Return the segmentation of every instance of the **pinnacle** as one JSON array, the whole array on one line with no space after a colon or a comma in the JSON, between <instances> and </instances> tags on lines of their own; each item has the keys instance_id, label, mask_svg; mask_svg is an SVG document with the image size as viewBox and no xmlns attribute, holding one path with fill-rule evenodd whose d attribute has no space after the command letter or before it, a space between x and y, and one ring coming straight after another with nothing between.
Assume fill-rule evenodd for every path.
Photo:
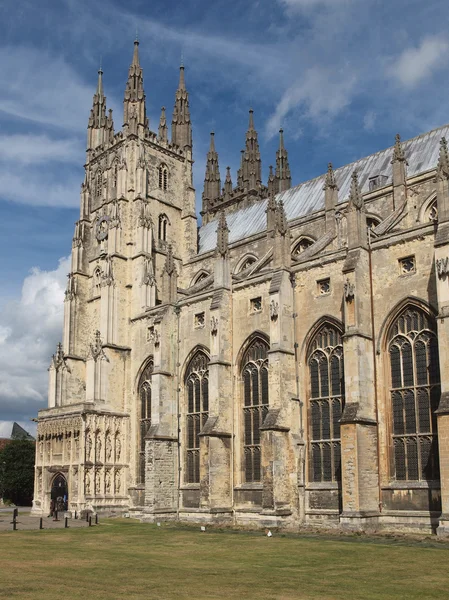
<instances>
[{"instance_id":1,"label":"pinnacle","mask_svg":"<svg viewBox=\"0 0 449 600\"><path fill-rule=\"evenodd\" d=\"M337 189L337 185L335 177L335 173L331 162L329 162L328 165L328 170L325 177L325 184L323 189L325 190L328 188L333 188Z\"/></svg>"},{"instance_id":2,"label":"pinnacle","mask_svg":"<svg viewBox=\"0 0 449 600\"><path fill-rule=\"evenodd\" d=\"M282 150L284 149L284 139L283 132L284 134L282 127L279 131L280 137L279 145L279 149Z\"/></svg>"},{"instance_id":3,"label":"pinnacle","mask_svg":"<svg viewBox=\"0 0 449 600\"><path fill-rule=\"evenodd\" d=\"M395 137L395 144L393 152L393 157L391 162L394 163L398 161L404 162L405 160L405 156L404 151L402 146L400 134L398 133Z\"/></svg>"},{"instance_id":4,"label":"pinnacle","mask_svg":"<svg viewBox=\"0 0 449 600\"><path fill-rule=\"evenodd\" d=\"M139 54L138 50L139 42L137 38L137 36L134 42L134 49L133 56L132 65L139 66L140 66L139 59Z\"/></svg>"},{"instance_id":5,"label":"pinnacle","mask_svg":"<svg viewBox=\"0 0 449 600\"><path fill-rule=\"evenodd\" d=\"M214 139L215 133L212 131L210 134L210 152L215 152L215 143Z\"/></svg>"},{"instance_id":6,"label":"pinnacle","mask_svg":"<svg viewBox=\"0 0 449 600\"><path fill-rule=\"evenodd\" d=\"M180 73L178 89L183 90L185 90L185 68L183 64L180 67Z\"/></svg>"},{"instance_id":7,"label":"pinnacle","mask_svg":"<svg viewBox=\"0 0 449 600\"><path fill-rule=\"evenodd\" d=\"M100 66L100 68L98 71L98 78L97 89L96 94L101 97L105 96L104 95L103 86L103 82L102 78L103 74L103 71Z\"/></svg>"},{"instance_id":8,"label":"pinnacle","mask_svg":"<svg viewBox=\"0 0 449 600\"><path fill-rule=\"evenodd\" d=\"M250 108L249 111L249 124L248 129L250 130L254 130L254 121L253 114L254 112L252 108Z\"/></svg>"},{"instance_id":9,"label":"pinnacle","mask_svg":"<svg viewBox=\"0 0 449 600\"><path fill-rule=\"evenodd\" d=\"M360 210L363 206L363 199L359 185L357 172L355 170L352 175L351 185L350 189L349 204Z\"/></svg>"}]
</instances>

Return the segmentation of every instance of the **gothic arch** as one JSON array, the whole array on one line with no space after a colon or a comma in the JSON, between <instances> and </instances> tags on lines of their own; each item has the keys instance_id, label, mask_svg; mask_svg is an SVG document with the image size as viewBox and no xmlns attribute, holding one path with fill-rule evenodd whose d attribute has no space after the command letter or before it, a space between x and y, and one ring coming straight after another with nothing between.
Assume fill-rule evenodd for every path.
<instances>
[{"instance_id":1,"label":"gothic arch","mask_svg":"<svg viewBox=\"0 0 449 600\"><path fill-rule=\"evenodd\" d=\"M183 375L184 389L183 407L181 411L185 425L184 430L184 483L189 484L200 484L200 434L208 418L209 412L209 353L202 347L197 346L189 355Z\"/></svg>"},{"instance_id":2,"label":"gothic arch","mask_svg":"<svg viewBox=\"0 0 449 600\"><path fill-rule=\"evenodd\" d=\"M323 315L311 327L306 335L302 344L300 352L300 356L305 359L309 356L310 352L311 345L316 335L323 325L328 324L336 328L343 336L344 330L344 326L342 322L338 319L330 315Z\"/></svg>"},{"instance_id":3,"label":"gothic arch","mask_svg":"<svg viewBox=\"0 0 449 600\"><path fill-rule=\"evenodd\" d=\"M248 338L242 349L239 373L241 384L239 409L240 415L240 446L242 450L242 480L246 483L258 483L262 481L262 450L260 429L269 410L269 391L268 352L270 347L268 337L256 333Z\"/></svg>"},{"instance_id":4,"label":"gothic arch","mask_svg":"<svg viewBox=\"0 0 449 600\"><path fill-rule=\"evenodd\" d=\"M210 276L210 274L207 270L203 269L200 270L200 271L195 274L191 281L190 286L191 288L199 283L204 279Z\"/></svg>"},{"instance_id":5,"label":"gothic arch","mask_svg":"<svg viewBox=\"0 0 449 600\"><path fill-rule=\"evenodd\" d=\"M244 270L250 266L256 263L258 259L256 255L252 253L247 253L238 261L234 269L234 274L236 274Z\"/></svg>"},{"instance_id":6,"label":"gothic arch","mask_svg":"<svg viewBox=\"0 0 449 600\"><path fill-rule=\"evenodd\" d=\"M384 320L380 328L377 342L376 353L379 354L387 349L388 343L388 334L392 325L403 310L407 307L415 307L427 313L429 317L436 319L437 314L437 310L432 307L428 302L418 297L412 296L408 296L397 303Z\"/></svg>"},{"instance_id":7,"label":"gothic arch","mask_svg":"<svg viewBox=\"0 0 449 600\"><path fill-rule=\"evenodd\" d=\"M266 343L269 348L270 344L269 336L265 333L259 330L257 330L248 336L241 346L237 358L237 364L239 368L239 372L241 372L243 366L243 362L247 351L253 343L255 341L258 339Z\"/></svg>"},{"instance_id":8,"label":"gothic arch","mask_svg":"<svg viewBox=\"0 0 449 600\"><path fill-rule=\"evenodd\" d=\"M390 477L397 481L439 480L438 441L436 415L441 393L438 348L437 328L435 316L422 303L403 302L401 307L394 311L384 331L384 366L388 392L387 418L390 459L389 463Z\"/></svg>"},{"instance_id":9,"label":"gothic arch","mask_svg":"<svg viewBox=\"0 0 449 600\"><path fill-rule=\"evenodd\" d=\"M366 213L367 227L371 229L373 229L379 225L381 223L382 219L379 215L372 213Z\"/></svg>"},{"instance_id":10,"label":"gothic arch","mask_svg":"<svg viewBox=\"0 0 449 600\"><path fill-rule=\"evenodd\" d=\"M138 470L140 483L145 482L145 437L151 425L152 407L152 397L151 378L154 368L154 358L150 355L142 364L136 378L136 397L138 398L137 407L138 428L139 442L138 446L139 450L139 468Z\"/></svg>"},{"instance_id":11,"label":"gothic arch","mask_svg":"<svg viewBox=\"0 0 449 600\"><path fill-rule=\"evenodd\" d=\"M210 359L210 352L208 348L204 345L198 344L189 352L184 361L182 368L180 372L180 381L185 381L186 374L191 363L197 353L202 352L206 356L209 361Z\"/></svg>"},{"instance_id":12,"label":"gothic arch","mask_svg":"<svg viewBox=\"0 0 449 600\"><path fill-rule=\"evenodd\" d=\"M166 164L165 163L161 163L158 168L158 188L164 191L167 191L168 188L169 170Z\"/></svg>"},{"instance_id":13,"label":"gothic arch","mask_svg":"<svg viewBox=\"0 0 449 600\"><path fill-rule=\"evenodd\" d=\"M168 217L165 213L161 213L158 218L158 239L163 241L167 241L167 232L168 226L170 226L171 225L170 221Z\"/></svg>"},{"instance_id":14,"label":"gothic arch","mask_svg":"<svg viewBox=\"0 0 449 600\"><path fill-rule=\"evenodd\" d=\"M438 221L437 202L437 195L435 190L424 200L419 210L418 219L419 223L426 224ZM433 209L434 215L431 214ZM433 216L435 218L430 218Z\"/></svg>"},{"instance_id":15,"label":"gothic arch","mask_svg":"<svg viewBox=\"0 0 449 600\"><path fill-rule=\"evenodd\" d=\"M293 258L315 243L316 240L313 237L305 235L300 235L295 239L291 245L291 254Z\"/></svg>"}]
</instances>

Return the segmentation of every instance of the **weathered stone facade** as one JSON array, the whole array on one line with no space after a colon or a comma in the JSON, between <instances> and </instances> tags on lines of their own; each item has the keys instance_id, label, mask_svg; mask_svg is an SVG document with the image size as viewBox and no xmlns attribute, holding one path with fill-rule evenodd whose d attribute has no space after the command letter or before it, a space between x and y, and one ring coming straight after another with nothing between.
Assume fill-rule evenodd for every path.
<instances>
[{"instance_id":1,"label":"weathered stone facade","mask_svg":"<svg viewBox=\"0 0 449 600\"><path fill-rule=\"evenodd\" d=\"M282 131L274 168L263 185L260 155L252 110L236 187L228 170L222 190L216 145L212 135L203 194L203 225L197 230L192 172L192 135L183 67L176 96L170 143L163 108L157 135L149 130L137 41L125 93L124 128L115 134L111 113L107 116L101 71L88 128L88 153L65 302L64 336L49 368L49 408L39 413L34 511L48 511L53 477L62 473L68 484L69 510L130 511L143 519L174 519L294 527L306 524L363 528L449 530L449 162L444 127L402 144L398 135L394 147L334 171L293 188Z\"/></svg>"}]
</instances>

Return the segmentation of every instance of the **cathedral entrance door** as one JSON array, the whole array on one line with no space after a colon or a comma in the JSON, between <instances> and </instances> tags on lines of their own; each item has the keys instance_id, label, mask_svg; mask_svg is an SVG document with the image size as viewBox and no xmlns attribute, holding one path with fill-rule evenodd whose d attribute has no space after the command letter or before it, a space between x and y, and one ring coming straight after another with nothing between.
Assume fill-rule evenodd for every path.
<instances>
[{"instance_id":1,"label":"cathedral entrance door","mask_svg":"<svg viewBox=\"0 0 449 600\"><path fill-rule=\"evenodd\" d=\"M64 475L60 473L58 473L53 480L52 484L51 493L51 498L55 503L58 511L67 510L68 502L68 488L67 481Z\"/></svg>"}]
</instances>

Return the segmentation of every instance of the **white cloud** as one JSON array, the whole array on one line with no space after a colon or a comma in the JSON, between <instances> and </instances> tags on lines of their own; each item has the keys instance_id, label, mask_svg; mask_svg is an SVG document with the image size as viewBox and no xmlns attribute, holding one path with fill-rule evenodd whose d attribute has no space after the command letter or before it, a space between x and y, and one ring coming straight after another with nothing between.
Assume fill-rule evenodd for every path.
<instances>
[{"instance_id":1,"label":"white cloud","mask_svg":"<svg viewBox=\"0 0 449 600\"><path fill-rule=\"evenodd\" d=\"M81 143L77 138L60 139L53 139L46 135L34 135L13 134L0 136L0 160L19 162L25 164L37 164L44 163L48 161L74 163L78 165L83 163L83 149Z\"/></svg>"},{"instance_id":2,"label":"white cloud","mask_svg":"<svg viewBox=\"0 0 449 600\"><path fill-rule=\"evenodd\" d=\"M363 126L366 131L372 131L374 130L377 118L377 114L374 110L370 110L365 113L363 121Z\"/></svg>"},{"instance_id":3,"label":"white cloud","mask_svg":"<svg viewBox=\"0 0 449 600\"><path fill-rule=\"evenodd\" d=\"M70 268L70 258L60 259L58 267L53 271L43 271L35 267L24 280L20 299L9 303L3 308L0 317L0 413L5 420L15 420L19 421L21 417L34 416L39 408L45 408L48 376L47 370L51 357L62 334L63 312L63 304L66 276Z\"/></svg>"},{"instance_id":4,"label":"white cloud","mask_svg":"<svg viewBox=\"0 0 449 600\"><path fill-rule=\"evenodd\" d=\"M354 86L356 82L356 75L349 73L333 73L325 69L315 68L307 71L302 79L298 81L285 91L277 105L275 111L269 119L266 126L266 133L270 138L276 134L286 117L294 111L297 119L304 119L308 118L314 120L315 124L319 125L336 115L350 103ZM299 108L300 114L296 115Z\"/></svg>"},{"instance_id":5,"label":"white cloud","mask_svg":"<svg viewBox=\"0 0 449 600\"><path fill-rule=\"evenodd\" d=\"M0 71L0 110L12 117L27 119L42 124L46 124L65 129L77 130L86 125L87 119L86 110L91 104L93 90L84 84L76 72L70 65L57 55L53 56L36 48L31 48L11 46L0 47L0 63L3 67Z\"/></svg>"},{"instance_id":6,"label":"white cloud","mask_svg":"<svg viewBox=\"0 0 449 600\"><path fill-rule=\"evenodd\" d=\"M447 52L449 47L448 41L444 38L440 36L430 36L423 39L421 43L418 47L411 47L404 50L394 63L387 68L387 73L392 77L396 79L405 87L411 88L415 86L423 80L433 74L434 71L441 68L447 64L448 60L448 56Z\"/></svg>"},{"instance_id":7,"label":"white cloud","mask_svg":"<svg viewBox=\"0 0 449 600\"><path fill-rule=\"evenodd\" d=\"M75 173L60 175L57 170L53 173L48 170L41 170L37 168L28 170L25 177L23 171L19 165L10 166L3 163L0 167L0 197L6 200L25 204L41 206L75 207L79 205L79 195L81 176Z\"/></svg>"},{"instance_id":8,"label":"white cloud","mask_svg":"<svg viewBox=\"0 0 449 600\"><path fill-rule=\"evenodd\" d=\"M291 9L298 10L307 9L312 8L318 6L337 6L346 3L350 2L352 0L279 0L280 3Z\"/></svg>"}]
</instances>

